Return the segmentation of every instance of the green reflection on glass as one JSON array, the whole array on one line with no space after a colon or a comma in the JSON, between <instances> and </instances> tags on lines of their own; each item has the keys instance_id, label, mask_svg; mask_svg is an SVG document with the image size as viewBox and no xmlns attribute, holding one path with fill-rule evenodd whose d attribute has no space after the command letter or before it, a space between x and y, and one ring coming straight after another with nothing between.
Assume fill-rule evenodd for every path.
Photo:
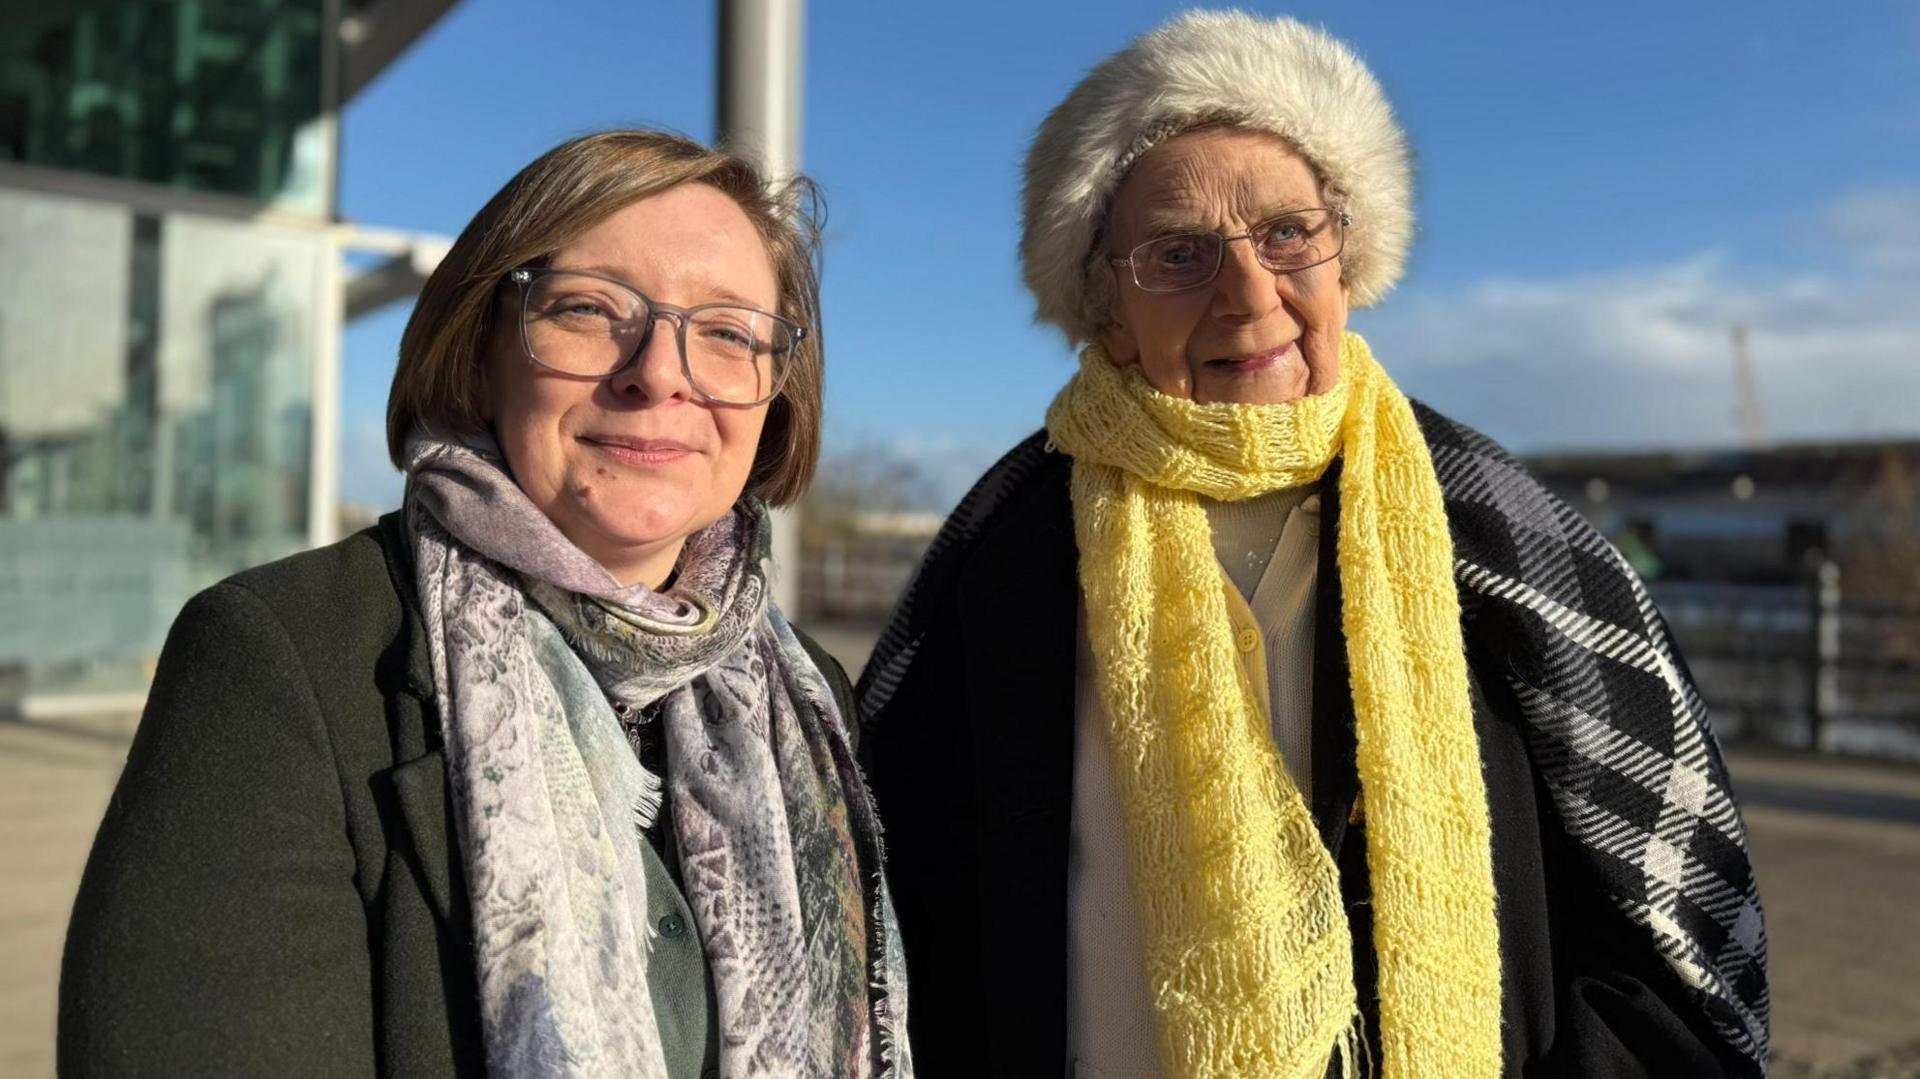
<instances>
[{"instance_id":1,"label":"green reflection on glass","mask_svg":"<svg viewBox=\"0 0 1920 1079\"><path fill-rule=\"evenodd\" d=\"M326 139L313 137L321 114L322 0L119 0L73 4L13 5L0 13L0 159L254 199L316 214L323 212Z\"/></svg>"}]
</instances>

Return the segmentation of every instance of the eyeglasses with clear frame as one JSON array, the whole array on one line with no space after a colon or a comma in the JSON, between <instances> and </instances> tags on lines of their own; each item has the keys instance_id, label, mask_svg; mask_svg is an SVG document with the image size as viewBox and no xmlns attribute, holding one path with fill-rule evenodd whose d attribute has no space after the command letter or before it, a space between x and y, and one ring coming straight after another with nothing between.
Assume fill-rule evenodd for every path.
<instances>
[{"instance_id":1,"label":"eyeglasses with clear frame","mask_svg":"<svg viewBox=\"0 0 1920 1079\"><path fill-rule=\"evenodd\" d=\"M596 381L610 380L633 363L650 340L657 320L663 317L673 320L682 370L692 388L706 401L729 407L754 407L776 398L790 372L793 351L807 335L806 326L744 304L712 303L683 308L654 301L625 283L599 274L542 267L524 267L511 270L506 278L520 288L520 330L529 359L538 366L566 377Z\"/></svg>"},{"instance_id":2,"label":"eyeglasses with clear frame","mask_svg":"<svg viewBox=\"0 0 1920 1079\"><path fill-rule=\"evenodd\" d=\"M1353 224L1350 214L1322 206L1295 210L1258 223L1247 233L1229 237L1208 231L1182 232L1158 237L1134 247L1125 258L1109 258L1112 265L1129 267L1135 285L1145 292L1172 293L1200 287L1214 281L1223 263L1226 244L1243 239L1251 241L1256 260L1274 274L1297 272L1331 260L1343 251L1346 229Z\"/></svg>"}]
</instances>

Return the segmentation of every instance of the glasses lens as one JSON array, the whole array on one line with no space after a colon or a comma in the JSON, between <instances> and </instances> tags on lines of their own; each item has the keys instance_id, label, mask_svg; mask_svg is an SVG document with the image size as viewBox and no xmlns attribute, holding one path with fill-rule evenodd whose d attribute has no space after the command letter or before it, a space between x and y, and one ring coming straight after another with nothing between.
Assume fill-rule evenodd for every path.
<instances>
[{"instance_id":1,"label":"glasses lens","mask_svg":"<svg viewBox=\"0 0 1920 1079\"><path fill-rule=\"evenodd\" d=\"M535 360L544 366L569 374L590 377L604 376L621 368L645 337L649 324L644 300L630 289L597 277L576 273L535 274L527 287L523 319L527 344Z\"/></svg>"},{"instance_id":2,"label":"glasses lens","mask_svg":"<svg viewBox=\"0 0 1920 1079\"><path fill-rule=\"evenodd\" d=\"M1221 237L1210 233L1190 233L1163 237L1140 246L1132 253L1132 263L1137 285L1147 291L1173 291L1197 286L1211 279L1218 268L1221 252Z\"/></svg>"},{"instance_id":3,"label":"glasses lens","mask_svg":"<svg viewBox=\"0 0 1920 1079\"><path fill-rule=\"evenodd\" d=\"M1263 265L1276 272L1284 272L1309 267L1329 260L1340 252L1343 235L1336 218L1330 210L1315 209L1295 212L1264 222L1253 230L1252 235L1258 256Z\"/></svg>"},{"instance_id":4,"label":"glasses lens","mask_svg":"<svg viewBox=\"0 0 1920 1079\"><path fill-rule=\"evenodd\" d=\"M751 404L771 398L779 388L796 342L791 326L780 319L751 307L711 306L694 310L688 318L685 335L687 363L696 387L709 398L726 403Z\"/></svg>"}]
</instances>

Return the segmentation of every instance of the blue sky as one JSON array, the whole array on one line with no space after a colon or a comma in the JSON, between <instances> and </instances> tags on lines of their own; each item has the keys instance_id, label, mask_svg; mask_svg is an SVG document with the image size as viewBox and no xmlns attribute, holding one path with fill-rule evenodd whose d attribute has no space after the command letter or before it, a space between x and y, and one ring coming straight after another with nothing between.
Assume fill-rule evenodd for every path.
<instances>
[{"instance_id":1,"label":"blue sky","mask_svg":"<svg viewBox=\"0 0 1920 1079\"><path fill-rule=\"evenodd\" d=\"M1920 435L1920 6L1900 0L1840 3L1526 4L1307 3L1251 7L1321 24L1359 49L1385 85L1416 148L1420 231L1409 273L1393 296L1352 320L1406 389L1519 449L1736 444L1730 326L1748 324L1763 413L1777 441ZM824 186L828 210L824 299L830 449L845 453L880 449L920 461L947 493L1038 423L1073 361L1058 333L1035 326L1017 268L1018 182L1024 146L1042 116L1093 63L1178 9L1142 2L908 4L813 1L808 5L803 167ZM339 210L358 222L452 235L522 164L566 137L607 126L658 126L713 137L714 5L571 0L563 6L463 0L345 111ZM397 503L399 485L380 448L381 417L406 305L354 323L345 337L342 496L378 508Z\"/></svg>"}]
</instances>

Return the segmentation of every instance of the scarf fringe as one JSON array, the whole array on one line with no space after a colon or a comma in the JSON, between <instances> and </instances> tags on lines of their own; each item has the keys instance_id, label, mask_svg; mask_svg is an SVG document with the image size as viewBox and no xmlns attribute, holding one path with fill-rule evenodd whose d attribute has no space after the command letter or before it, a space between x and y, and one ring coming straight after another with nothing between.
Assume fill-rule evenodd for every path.
<instances>
[{"instance_id":1,"label":"scarf fringe","mask_svg":"<svg viewBox=\"0 0 1920 1079\"><path fill-rule=\"evenodd\" d=\"M1329 1065L1338 1060L1340 1079L1366 1079L1374 1073L1374 1064L1369 1043L1365 1035L1365 1022L1363 1014L1356 1008L1335 1043Z\"/></svg>"},{"instance_id":2,"label":"scarf fringe","mask_svg":"<svg viewBox=\"0 0 1920 1079\"><path fill-rule=\"evenodd\" d=\"M640 770L640 789L636 796L633 807L633 815L637 827L643 831L652 827L664 803L665 789L663 779L642 766Z\"/></svg>"}]
</instances>

